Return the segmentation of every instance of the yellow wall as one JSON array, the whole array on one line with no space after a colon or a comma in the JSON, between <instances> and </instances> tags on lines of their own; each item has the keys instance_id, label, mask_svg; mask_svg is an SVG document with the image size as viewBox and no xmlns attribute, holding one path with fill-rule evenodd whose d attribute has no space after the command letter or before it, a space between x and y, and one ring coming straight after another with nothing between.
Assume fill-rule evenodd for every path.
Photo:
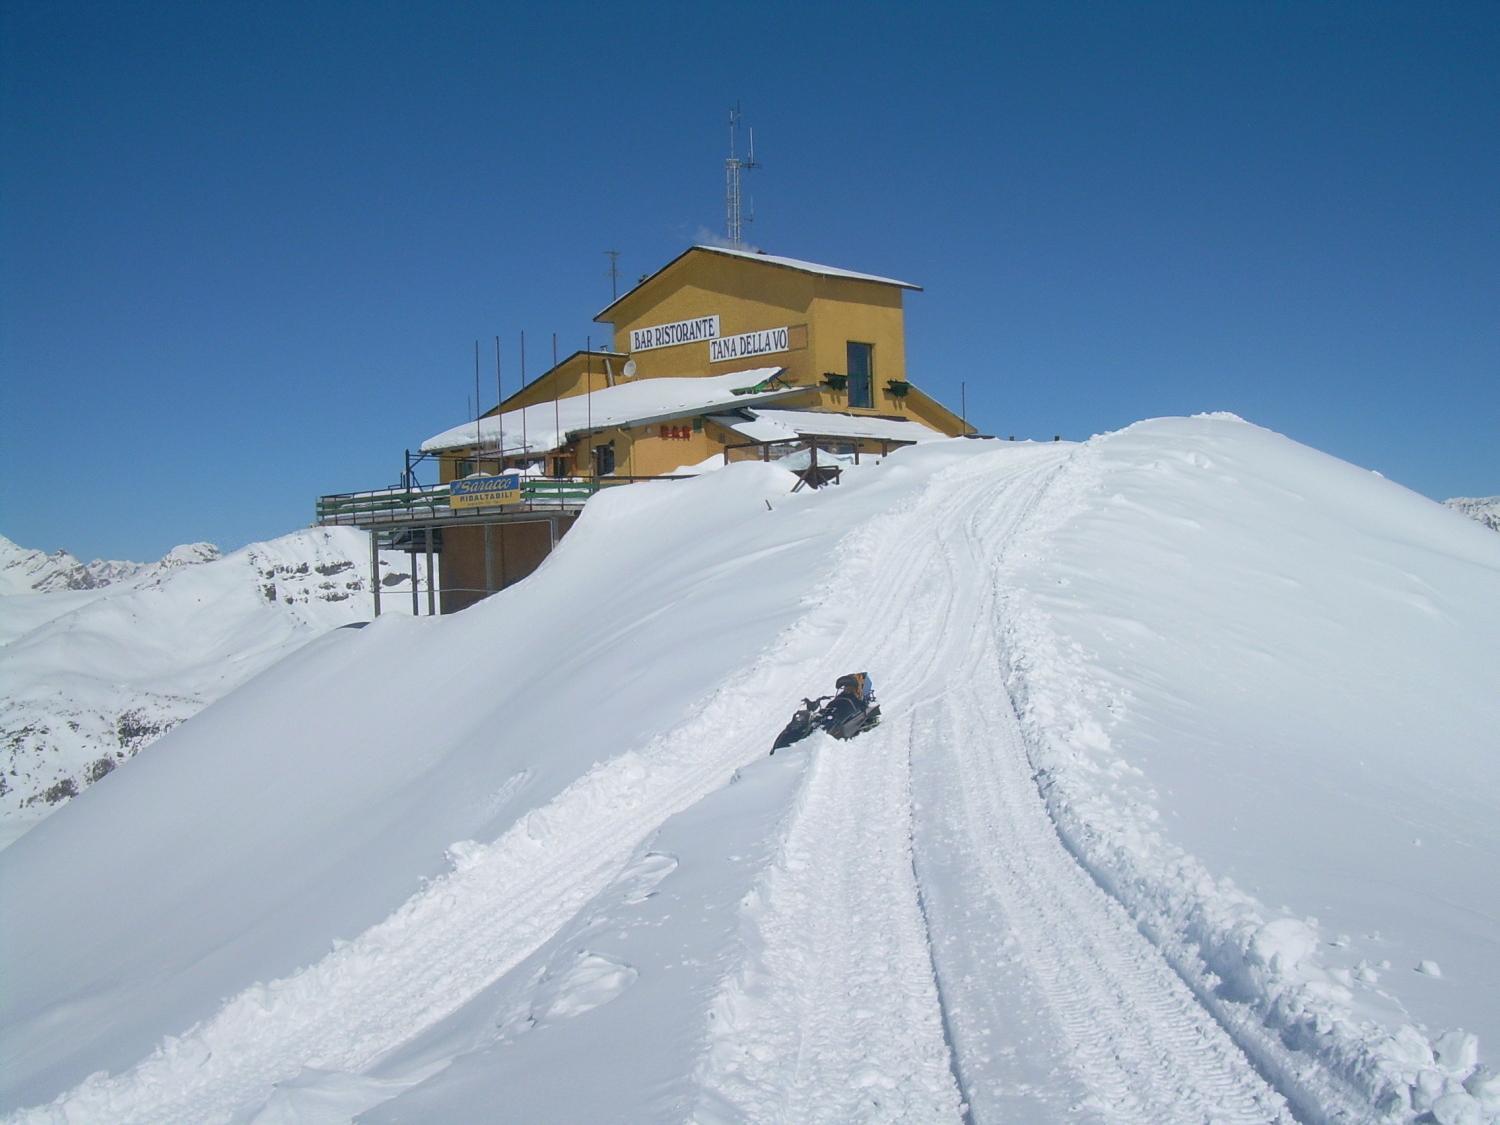
<instances>
[{"instance_id":1,"label":"yellow wall","mask_svg":"<svg viewBox=\"0 0 1500 1125\"><path fill-rule=\"evenodd\" d=\"M580 352L565 358L556 367L546 371L523 389L512 394L499 406L486 412L486 416L518 409L527 406L586 393L591 382L593 391L599 391L609 385L610 367L618 382L625 357L597 352L592 353Z\"/></svg>"},{"instance_id":2,"label":"yellow wall","mask_svg":"<svg viewBox=\"0 0 1500 1125\"><path fill-rule=\"evenodd\" d=\"M886 393L886 381L905 378L904 329L901 288L887 284L818 275L766 262L700 251L688 253L613 307L615 350L629 351L631 330L718 314L720 337L785 326L805 338L805 345L788 351L717 363L712 362L706 340L633 353L639 377L712 375L765 366L784 366L790 381L804 386L818 385L826 372L847 373L847 342L854 341L873 345L873 406L853 413L899 414L900 402ZM847 394L825 400L830 408L848 411Z\"/></svg>"}]
</instances>

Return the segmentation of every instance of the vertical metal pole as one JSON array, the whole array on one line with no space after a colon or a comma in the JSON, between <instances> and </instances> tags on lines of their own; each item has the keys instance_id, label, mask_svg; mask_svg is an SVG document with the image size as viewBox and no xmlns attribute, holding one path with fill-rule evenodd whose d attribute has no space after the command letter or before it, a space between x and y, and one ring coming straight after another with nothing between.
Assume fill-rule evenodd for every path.
<instances>
[{"instance_id":1,"label":"vertical metal pole","mask_svg":"<svg viewBox=\"0 0 1500 1125\"><path fill-rule=\"evenodd\" d=\"M415 544L409 544L408 556L410 565L410 570L412 601L412 615L415 619L420 613L419 592L419 574L417 564L417 556Z\"/></svg>"},{"instance_id":2,"label":"vertical metal pole","mask_svg":"<svg viewBox=\"0 0 1500 1125\"><path fill-rule=\"evenodd\" d=\"M558 517L554 515L548 516L549 536L549 555L556 547L558 536Z\"/></svg>"},{"instance_id":3,"label":"vertical metal pole","mask_svg":"<svg viewBox=\"0 0 1500 1125\"><path fill-rule=\"evenodd\" d=\"M434 585L434 559L432 538L434 529L428 526L425 530L426 564L428 615L432 616L436 615L436 595Z\"/></svg>"},{"instance_id":4,"label":"vertical metal pole","mask_svg":"<svg viewBox=\"0 0 1500 1125\"><path fill-rule=\"evenodd\" d=\"M493 568L491 540L491 525L487 523L483 525L484 555L485 583L486 595L494 592Z\"/></svg>"},{"instance_id":5,"label":"vertical metal pole","mask_svg":"<svg viewBox=\"0 0 1500 1125\"><path fill-rule=\"evenodd\" d=\"M372 586L374 616L378 618L381 613L381 587L379 570L378 531L371 530L370 538Z\"/></svg>"}]
</instances>

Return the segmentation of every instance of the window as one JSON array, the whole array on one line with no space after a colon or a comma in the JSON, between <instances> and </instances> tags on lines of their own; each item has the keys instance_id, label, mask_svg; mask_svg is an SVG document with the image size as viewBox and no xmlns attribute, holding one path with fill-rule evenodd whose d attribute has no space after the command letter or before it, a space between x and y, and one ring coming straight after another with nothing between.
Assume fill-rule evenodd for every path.
<instances>
[{"instance_id":1,"label":"window","mask_svg":"<svg viewBox=\"0 0 1500 1125\"><path fill-rule=\"evenodd\" d=\"M612 442L594 447L595 476L605 476L613 474L615 470L615 453L614 444Z\"/></svg>"},{"instance_id":2,"label":"window","mask_svg":"<svg viewBox=\"0 0 1500 1125\"><path fill-rule=\"evenodd\" d=\"M847 345L848 406L869 408L873 407L873 344L849 341Z\"/></svg>"}]
</instances>

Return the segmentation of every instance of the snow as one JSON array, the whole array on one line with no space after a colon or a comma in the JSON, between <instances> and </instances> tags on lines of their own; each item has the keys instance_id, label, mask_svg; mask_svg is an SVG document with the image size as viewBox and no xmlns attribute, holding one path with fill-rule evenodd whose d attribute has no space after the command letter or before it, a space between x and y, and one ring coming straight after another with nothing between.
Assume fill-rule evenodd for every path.
<instances>
[{"instance_id":1,"label":"snow","mask_svg":"<svg viewBox=\"0 0 1500 1125\"><path fill-rule=\"evenodd\" d=\"M711 420L724 427L732 430L750 441L763 442L795 441L799 434L793 429L780 423L764 419L760 416L760 412L747 411L745 416L721 414L709 416Z\"/></svg>"},{"instance_id":2,"label":"snow","mask_svg":"<svg viewBox=\"0 0 1500 1125\"><path fill-rule=\"evenodd\" d=\"M765 262L823 276L868 281L920 291L921 286L891 278L823 265L797 259L769 254L758 251L734 249L724 247L700 245L694 248L713 253Z\"/></svg>"},{"instance_id":3,"label":"snow","mask_svg":"<svg viewBox=\"0 0 1500 1125\"><path fill-rule=\"evenodd\" d=\"M798 435L808 434L821 437L858 438L910 442L943 440L944 435L919 422L870 416L859 416L825 412L766 409L757 408L754 412L758 420L782 427Z\"/></svg>"},{"instance_id":4,"label":"snow","mask_svg":"<svg viewBox=\"0 0 1500 1125\"><path fill-rule=\"evenodd\" d=\"M157 562L152 564L97 559L85 565L65 551L60 550L50 554L22 547L0 535L0 596L46 592L93 590L134 578L149 577L180 566L197 564L219 558L218 550L213 544L197 543L178 546Z\"/></svg>"},{"instance_id":5,"label":"snow","mask_svg":"<svg viewBox=\"0 0 1500 1125\"><path fill-rule=\"evenodd\" d=\"M760 393L742 393L782 373L783 367L769 367L701 377L636 379L596 390L590 395L576 395L459 425L423 441L422 452L474 447L476 440L485 448L501 448L519 453L524 449L537 454L565 446L570 434L655 419L774 401L805 392L806 388L780 388Z\"/></svg>"},{"instance_id":6,"label":"snow","mask_svg":"<svg viewBox=\"0 0 1500 1125\"><path fill-rule=\"evenodd\" d=\"M1500 542L1486 529L1383 480L1229 416L1145 422L1082 444L936 440L845 471L840 487L796 492L785 468L760 462L602 493L536 574L460 615L330 631L223 697L0 854L0 962L14 966L0 1028L0 1107L35 1121L654 1120L747 1121L1495 1121L1500 1084L1484 1062L1498 1035L1500 920L1491 892L1500 839L1493 731L1500 728ZM884 722L850 744L815 736L788 754L764 755L797 699L858 668L880 684Z\"/></svg>"},{"instance_id":7,"label":"snow","mask_svg":"<svg viewBox=\"0 0 1500 1125\"><path fill-rule=\"evenodd\" d=\"M315 529L252 545L221 559L210 544L189 544L115 582L84 589L0 596L0 735L4 740L4 773L0 783L0 846L10 842L66 800L126 761L174 726L320 633L370 617L368 537L351 529ZM388 606L395 612L411 612L401 594L411 587L394 574L409 570L408 556L387 552L382 559Z\"/></svg>"}]
</instances>

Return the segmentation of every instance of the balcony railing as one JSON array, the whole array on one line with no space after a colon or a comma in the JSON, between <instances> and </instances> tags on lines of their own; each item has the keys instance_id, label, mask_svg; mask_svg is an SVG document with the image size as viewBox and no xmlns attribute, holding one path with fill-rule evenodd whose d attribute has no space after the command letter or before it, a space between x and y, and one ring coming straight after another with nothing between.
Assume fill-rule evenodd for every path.
<instances>
[{"instance_id":1,"label":"balcony railing","mask_svg":"<svg viewBox=\"0 0 1500 1125\"><path fill-rule=\"evenodd\" d=\"M645 478L620 476L596 478L528 478L521 483L521 500L517 503L480 508L453 509L449 503L448 484L391 488L319 496L316 502L316 524L324 526L353 526L368 528L386 525L446 522L459 522L477 517L487 518L507 511L516 512L576 510L601 489L643 480L683 479L675 476Z\"/></svg>"}]
</instances>

